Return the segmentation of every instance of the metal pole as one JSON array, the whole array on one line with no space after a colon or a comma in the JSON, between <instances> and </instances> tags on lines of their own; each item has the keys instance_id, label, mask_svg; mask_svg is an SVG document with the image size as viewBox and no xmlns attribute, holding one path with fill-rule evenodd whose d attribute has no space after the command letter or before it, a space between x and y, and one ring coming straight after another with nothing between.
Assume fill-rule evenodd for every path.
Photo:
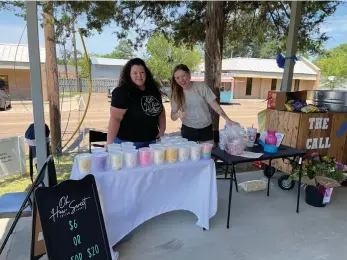
<instances>
[{"instance_id":1,"label":"metal pole","mask_svg":"<svg viewBox=\"0 0 347 260\"><path fill-rule=\"evenodd\" d=\"M298 31L301 18L301 14L302 2L300 1L292 1L291 6L291 13L289 29L287 40L286 55L286 57L293 57L296 55L297 47ZM293 59L286 59L285 63L283 79L282 85L284 91L291 91L292 87L293 72L294 68L295 60Z\"/></svg>"},{"instance_id":2,"label":"metal pole","mask_svg":"<svg viewBox=\"0 0 347 260\"><path fill-rule=\"evenodd\" d=\"M77 86L77 90L78 92L82 92L81 86L79 80L78 66L77 51L76 44L75 27L75 21L74 21L72 26L73 36L72 40L73 44L74 52L74 59L75 71Z\"/></svg>"},{"instance_id":3,"label":"metal pole","mask_svg":"<svg viewBox=\"0 0 347 260\"><path fill-rule=\"evenodd\" d=\"M40 54L39 47L38 24L37 9L37 5L36 1L25 1L27 18L28 51L29 51L30 74L30 78L33 108L34 124L36 146L37 156L37 163L38 169L42 168L47 158L46 140L44 115L43 98L42 88ZM44 183L48 186L48 177L46 172Z\"/></svg>"}]
</instances>

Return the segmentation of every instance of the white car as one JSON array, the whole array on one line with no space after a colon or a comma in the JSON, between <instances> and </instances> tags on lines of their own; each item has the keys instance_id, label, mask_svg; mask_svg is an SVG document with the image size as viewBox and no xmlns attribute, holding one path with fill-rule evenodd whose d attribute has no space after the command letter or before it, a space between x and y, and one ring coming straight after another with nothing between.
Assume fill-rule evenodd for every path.
<instances>
[{"instance_id":1,"label":"white car","mask_svg":"<svg viewBox=\"0 0 347 260\"><path fill-rule=\"evenodd\" d=\"M11 101L10 97L4 90L0 89L0 110L4 111L11 108Z\"/></svg>"}]
</instances>

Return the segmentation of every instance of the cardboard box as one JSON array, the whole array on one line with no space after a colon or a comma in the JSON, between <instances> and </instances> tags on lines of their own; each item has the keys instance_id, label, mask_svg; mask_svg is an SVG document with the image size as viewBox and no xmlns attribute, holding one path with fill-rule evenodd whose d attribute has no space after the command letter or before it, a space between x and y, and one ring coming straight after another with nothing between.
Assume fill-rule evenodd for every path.
<instances>
[{"instance_id":1,"label":"cardboard box","mask_svg":"<svg viewBox=\"0 0 347 260\"><path fill-rule=\"evenodd\" d=\"M269 91L268 94L267 103L267 107L268 109L281 110L285 110L285 103L289 100L296 99L301 101L302 102L306 102L307 96L307 91L286 92L277 91Z\"/></svg>"}]
</instances>

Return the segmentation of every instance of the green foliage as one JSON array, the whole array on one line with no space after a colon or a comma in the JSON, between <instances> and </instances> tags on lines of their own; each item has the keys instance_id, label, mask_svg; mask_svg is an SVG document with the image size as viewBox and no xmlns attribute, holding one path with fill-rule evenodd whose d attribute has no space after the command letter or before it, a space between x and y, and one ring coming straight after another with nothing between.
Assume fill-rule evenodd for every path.
<instances>
[{"instance_id":1,"label":"green foliage","mask_svg":"<svg viewBox=\"0 0 347 260\"><path fill-rule=\"evenodd\" d=\"M205 23L206 1L180 1L174 2L166 1L162 2L150 1L121 1L116 4L116 9L117 13L111 18L123 29L116 34L120 38L125 38L129 29L134 29L137 34L135 45L140 45L146 37L157 31L172 36L176 43L185 43L191 46L204 42L205 38ZM244 45L251 53L260 44L274 40L277 44L276 52L285 50L286 39L288 32L290 17L290 6L291 2L235 1L225 2L225 45L230 44L234 50L241 49ZM333 14L340 2L331 2L307 1L303 2L302 13L302 17L299 32L298 50L304 53L309 52L310 54L321 53L323 44L328 39L326 35L320 31L320 25L325 21L327 17ZM86 27L93 28L92 24L98 19L97 15L93 17L87 14L89 23ZM103 14L101 21L103 23L109 22ZM154 26L143 26L144 22Z\"/></svg>"},{"instance_id":2,"label":"green foliage","mask_svg":"<svg viewBox=\"0 0 347 260\"><path fill-rule=\"evenodd\" d=\"M310 179L314 179L320 176L329 178L334 180L338 182L342 182L345 178L344 173L344 166L336 161L335 159L330 158L326 156L322 157L315 153L311 154L303 161L302 172L302 176L306 176ZM299 174L299 168L296 162L293 165L293 172L289 179L293 180L298 180Z\"/></svg>"},{"instance_id":3,"label":"green foliage","mask_svg":"<svg viewBox=\"0 0 347 260\"><path fill-rule=\"evenodd\" d=\"M333 88L342 84L342 83L347 81L347 44L341 44L335 48L325 53L313 62L321 69L323 77L323 84L330 88ZM333 80L328 79L329 76L334 76Z\"/></svg>"},{"instance_id":4,"label":"green foliage","mask_svg":"<svg viewBox=\"0 0 347 260\"><path fill-rule=\"evenodd\" d=\"M205 23L206 1L81 1L57 1L53 3L56 10L64 10L61 17L55 17L55 23L57 27L68 28L66 25L74 22L78 16L83 14L86 18L85 29L88 37L95 30L101 33L103 26L114 22L122 28L114 33L120 39L127 38L129 31L133 30L136 34L135 40L132 44L135 49L142 45L145 39L158 31L171 36L177 44L183 43L193 46L205 43ZM230 57L231 52L234 56L264 57L273 56L273 52L284 51L288 32L290 17L290 1L280 1L276 2L266 1L226 1L225 6L225 17L224 44L229 49L225 55ZM303 1L301 24L299 30L298 51L312 55L322 53L324 42L329 38L319 30L323 22L335 12L337 6L344 3L340 1ZM1 3L0 8L24 7L22 1L6 1ZM63 31L57 28L57 33ZM277 45L273 47L274 41Z\"/></svg>"},{"instance_id":5,"label":"green foliage","mask_svg":"<svg viewBox=\"0 0 347 260\"><path fill-rule=\"evenodd\" d=\"M173 42L164 37L164 35L157 33L152 36L149 40L147 46L148 57L146 62L157 80L161 81L170 80L172 75L173 68L177 65L181 63L186 64L193 72L197 69L200 63L201 59L200 53L196 48L190 49L183 45L179 46L175 46Z\"/></svg>"},{"instance_id":6,"label":"green foliage","mask_svg":"<svg viewBox=\"0 0 347 260\"><path fill-rule=\"evenodd\" d=\"M123 38L111 53L109 54L102 55L102 57L106 58L123 59L130 59L135 57L134 52L134 50L131 44L131 41L125 40Z\"/></svg>"},{"instance_id":7,"label":"green foliage","mask_svg":"<svg viewBox=\"0 0 347 260\"><path fill-rule=\"evenodd\" d=\"M79 77L82 78L87 78L89 74L89 68L88 61L83 53L79 51L77 51L77 63L79 70ZM75 65L74 59L70 59L68 62L68 65L76 66ZM97 55L92 53L88 55L91 56L97 56Z\"/></svg>"}]
</instances>

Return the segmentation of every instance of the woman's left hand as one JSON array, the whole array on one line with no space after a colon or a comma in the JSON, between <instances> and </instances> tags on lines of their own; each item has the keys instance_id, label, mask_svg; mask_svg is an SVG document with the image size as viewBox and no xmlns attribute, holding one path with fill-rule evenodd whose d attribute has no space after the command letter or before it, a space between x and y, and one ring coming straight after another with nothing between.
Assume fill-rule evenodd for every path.
<instances>
[{"instance_id":1,"label":"woman's left hand","mask_svg":"<svg viewBox=\"0 0 347 260\"><path fill-rule=\"evenodd\" d=\"M227 120L227 123L232 126L236 126L239 125L235 122L231 120Z\"/></svg>"},{"instance_id":2,"label":"woman's left hand","mask_svg":"<svg viewBox=\"0 0 347 260\"><path fill-rule=\"evenodd\" d=\"M160 131L159 130L158 136L157 134L156 139L158 139L162 137L163 135L164 137L164 133Z\"/></svg>"}]
</instances>

